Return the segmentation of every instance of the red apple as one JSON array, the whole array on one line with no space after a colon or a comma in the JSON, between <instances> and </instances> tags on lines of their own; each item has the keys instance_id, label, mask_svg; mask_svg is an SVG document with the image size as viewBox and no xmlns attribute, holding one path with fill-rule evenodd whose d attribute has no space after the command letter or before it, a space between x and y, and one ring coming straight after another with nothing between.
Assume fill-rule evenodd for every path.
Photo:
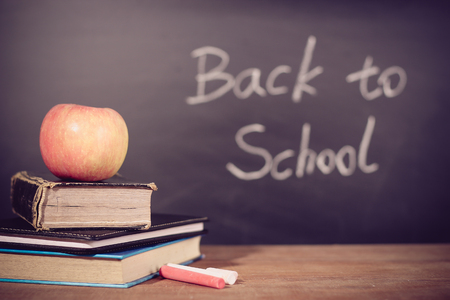
<instances>
[{"instance_id":1,"label":"red apple","mask_svg":"<svg viewBox=\"0 0 450 300\"><path fill-rule=\"evenodd\" d=\"M111 108L99 108L70 104L58 104L47 113L42 123L40 131L40 148L42 157L49 170L56 176L62 179L70 179L82 181L97 181L107 179L113 176L123 164L128 148L128 132L126 124L121 115Z\"/></svg>"}]
</instances>

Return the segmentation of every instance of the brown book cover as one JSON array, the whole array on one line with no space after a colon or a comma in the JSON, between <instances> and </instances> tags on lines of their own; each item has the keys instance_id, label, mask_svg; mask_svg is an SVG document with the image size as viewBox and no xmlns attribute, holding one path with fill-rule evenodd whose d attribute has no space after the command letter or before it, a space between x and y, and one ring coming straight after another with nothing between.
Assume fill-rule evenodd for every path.
<instances>
[{"instance_id":1,"label":"brown book cover","mask_svg":"<svg viewBox=\"0 0 450 300\"><path fill-rule=\"evenodd\" d=\"M49 173L41 174L24 171L15 174L11 179L11 197L13 212L27 221L37 230L48 230L58 228L133 228L148 229L151 225L151 200L152 192L157 190L155 183L135 183L117 175L107 180L96 182L62 181Z\"/></svg>"}]
</instances>

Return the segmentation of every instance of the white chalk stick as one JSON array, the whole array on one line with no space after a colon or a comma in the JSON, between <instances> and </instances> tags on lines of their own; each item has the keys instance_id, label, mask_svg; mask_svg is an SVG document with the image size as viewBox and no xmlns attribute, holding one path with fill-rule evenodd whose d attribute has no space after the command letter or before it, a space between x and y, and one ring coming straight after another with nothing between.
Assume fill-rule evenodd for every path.
<instances>
[{"instance_id":1,"label":"white chalk stick","mask_svg":"<svg viewBox=\"0 0 450 300\"><path fill-rule=\"evenodd\" d=\"M190 271L204 274L208 275L217 276L215 277L220 277L222 276L216 275L212 275L212 272L209 272L205 270L205 269L188 266L176 264L170 263L166 264L171 267L172 267L176 268Z\"/></svg>"},{"instance_id":2,"label":"white chalk stick","mask_svg":"<svg viewBox=\"0 0 450 300\"><path fill-rule=\"evenodd\" d=\"M167 266L185 270L213 276L221 278L223 278L226 284L230 285L234 284L237 278L237 272L233 271L226 270L214 268L209 268L205 269L188 266L181 265L170 263L168 263Z\"/></svg>"},{"instance_id":3,"label":"white chalk stick","mask_svg":"<svg viewBox=\"0 0 450 300\"><path fill-rule=\"evenodd\" d=\"M225 282L225 283L230 285L234 284L238 277L238 273L235 271L228 270L215 268L208 268L205 270L218 274L222 274L222 278L224 278Z\"/></svg>"}]
</instances>

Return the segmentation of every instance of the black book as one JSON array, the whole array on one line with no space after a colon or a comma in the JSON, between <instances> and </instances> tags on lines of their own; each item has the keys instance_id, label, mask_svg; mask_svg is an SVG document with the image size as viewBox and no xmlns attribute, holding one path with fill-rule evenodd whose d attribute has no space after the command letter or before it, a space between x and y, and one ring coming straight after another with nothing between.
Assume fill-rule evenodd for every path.
<instances>
[{"instance_id":1,"label":"black book","mask_svg":"<svg viewBox=\"0 0 450 300\"><path fill-rule=\"evenodd\" d=\"M127 229L112 229L108 228L92 229L62 229L46 231L38 231L31 225L21 218L17 218L0 220L0 247L4 248L38 250L43 251L53 251L78 254L91 254L118 251L135 247L140 247L190 237L202 235L206 234L205 222L209 221L207 217L197 217L181 215L163 214L152 213L152 224L150 228L145 230Z\"/></svg>"}]
</instances>

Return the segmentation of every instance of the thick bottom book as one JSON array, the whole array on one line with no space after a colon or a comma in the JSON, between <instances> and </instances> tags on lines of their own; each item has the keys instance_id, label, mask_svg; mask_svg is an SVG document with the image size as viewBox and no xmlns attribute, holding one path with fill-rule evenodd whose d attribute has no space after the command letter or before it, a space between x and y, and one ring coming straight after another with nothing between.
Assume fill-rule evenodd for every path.
<instances>
[{"instance_id":1,"label":"thick bottom book","mask_svg":"<svg viewBox=\"0 0 450 300\"><path fill-rule=\"evenodd\" d=\"M194 261L202 258L200 247L201 236L189 238L162 243L147 247L130 249L125 251L90 255L77 255L59 252L10 249L0 249L0 281L49 284L108 287L126 288L150 279L158 275L158 271L161 266L168 263L189 264Z\"/></svg>"}]
</instances>

